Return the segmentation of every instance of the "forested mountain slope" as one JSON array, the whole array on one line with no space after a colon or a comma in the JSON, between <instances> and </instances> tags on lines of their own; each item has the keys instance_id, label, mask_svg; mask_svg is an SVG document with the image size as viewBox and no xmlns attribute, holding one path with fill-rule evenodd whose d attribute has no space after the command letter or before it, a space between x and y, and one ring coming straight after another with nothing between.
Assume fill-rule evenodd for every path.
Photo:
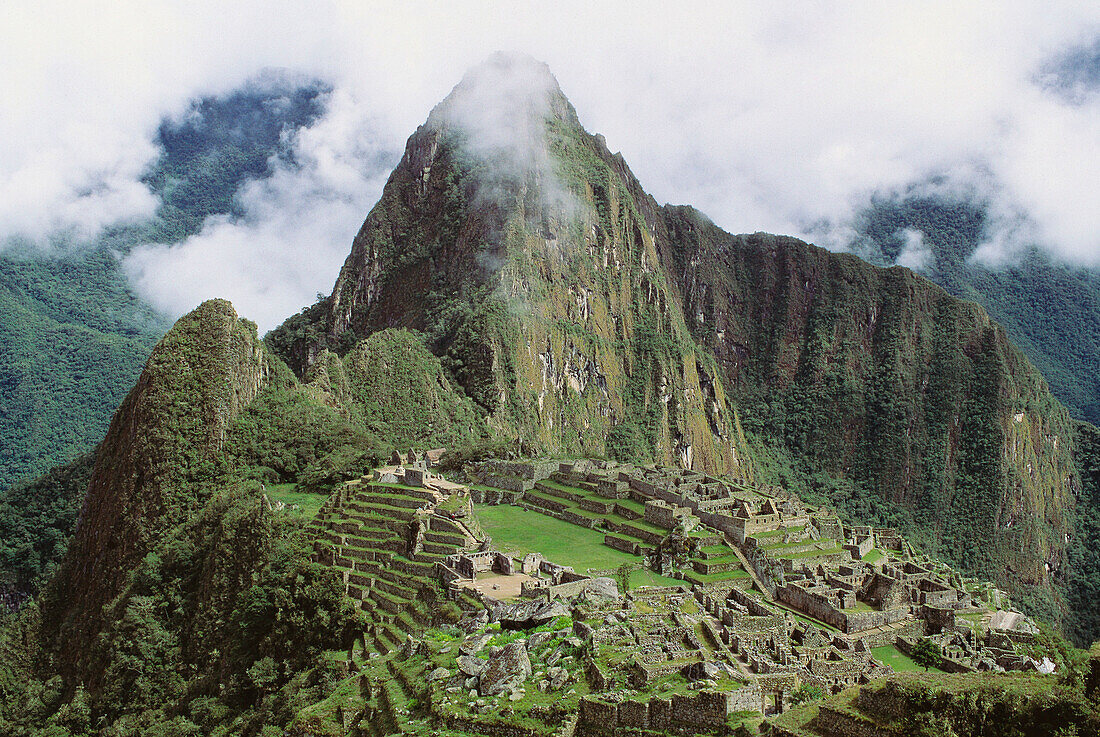
<instances>
[{"instance_id":1,"label":"forested mountain slope","mask_svg":"<svg viewBox=\"0 0 1100 737\"><path fill-rule=\"evenodd\" d=\"M143 361L172 322L138 297L119 265L131 248L146 243L175 243L199 231L206 216L237 214L236 192L246 181L270 174L272 156L289 156L289 134L316 119L322 109L323 84L268 75L224 96L198 99L181 119L163 121L155 140L162 154L144 179L160 204L154 217L144 222L116 225L91 243L58 236L49 246L15 243L0 244L0 493L16 480L40 474L89 450L102 438L115 409L139 375Z\"/></svg>"},{"instance_id":2,"label":"forested mountain slope","mask_svg":"<svg viewBox=\"0 0 1100 737\"><path fill-rule=\"evenodd\" d=\"M1097 424L1100 420L1100 271L1057 261L1037 248L1025 248L993 264L973 256L994 228L985 205L946 195L913 194L877 200L860 218L859 231L866 239L856 252L875 263L893 264L906 252L906 233L918 234L924 250L914 267L954 295L979 303L997 320L1049 381L1053 393L1078 418Z\"/></svg>"}]
</instances>

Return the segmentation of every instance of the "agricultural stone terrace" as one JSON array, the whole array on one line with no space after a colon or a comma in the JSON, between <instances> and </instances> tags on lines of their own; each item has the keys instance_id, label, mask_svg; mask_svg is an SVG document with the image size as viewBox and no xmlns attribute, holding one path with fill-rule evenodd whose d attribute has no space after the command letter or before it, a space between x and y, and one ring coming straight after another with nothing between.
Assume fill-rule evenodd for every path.
<instances>
[{"instance_id":1,"label":"agricultural stone terrace","mask_svg":"<svg viewBox=\"0 0 1100 737\"><path fill-rule=\"evenodd\" d=\"M393 464L337 489L313 522L316 560L339 568L348 595L360 603L368 625L347 654L348 667L360 674L359 733L555 735L560 734L724 734L738 724L783 712L804 686L830 694L892 673L874 653L887 649L901 659L922 638L931 637L942 646L941 671L1046 669L1022 653L1035 628L1018 613L998 610L999 594L916 552L895 530L845 525L833 514L777 487L748 487L690 471L589 461L490 461L468 467L462 483L433 474L430 454L394 455ZM493 544L477 516L501 504L586 535L602 536L604 549L624 562L615 567L562 565L547 554L555 542L540 535L509 535L510 548ZM644 573L670 583L666 586L631 586Z\"/></svg>"}]
</instances>

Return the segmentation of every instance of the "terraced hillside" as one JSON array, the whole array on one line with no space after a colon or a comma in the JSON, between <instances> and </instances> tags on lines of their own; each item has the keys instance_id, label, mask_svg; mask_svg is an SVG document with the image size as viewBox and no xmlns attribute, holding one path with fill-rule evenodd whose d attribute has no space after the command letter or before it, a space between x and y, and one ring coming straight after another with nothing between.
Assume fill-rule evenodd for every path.
<instances>
[{"instance_id":1,"label":"terraced hillside","mask_svg":"<svg viewBox=\"0 0 1100 737\"><path fill-rule=\"evenodd\" d=\"M364 630L346 653L329 653L333 659L345 659L351 676L327 700L302 712L298 721L304 730L310 724L339 724L361 735L416 734L443 734L416 720L419 690L423 675L402 668L399 656L406 643L421 636L431 625L457 621L465 609L483 609L480 600L464 595L455 602L448 601L434 573L435 565L451 554L476 547L478 538L466 523L446 517L445 509L462 504L461 488L436 478L423 487L361 478L339 486L308 525L315 535L314 560L335 567L341 574L347 596L353 599L363 612Z\"/></svg>"},{"instance_id":2,"label":"terraced hillside","mask_svg":"<svg viewBox=\"0 0 1100 737\"><path fill-rule=\"evenodd\" d=\"M443 599L440 585L432 573L435 565L455 552L476 547L477 540L467 526L444 516L435 509L449 498L440 488L406 486L395 483L379 483L361 479L341 486L325 504L309 526L316 531L315 560L336 567L341 573L347 594L358 602L370 625L359 644L365 657L389 654L401 646L409 635L417 635L437 617ZM471 601L467 604L480 607L480 602Z\"/></svg>"}]
</instances>

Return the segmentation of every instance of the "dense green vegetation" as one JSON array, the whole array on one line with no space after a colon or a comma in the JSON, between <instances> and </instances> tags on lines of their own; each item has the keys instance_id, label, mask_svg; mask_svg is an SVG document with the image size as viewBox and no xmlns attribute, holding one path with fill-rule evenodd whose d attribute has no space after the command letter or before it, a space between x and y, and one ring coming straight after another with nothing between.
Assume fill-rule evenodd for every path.
<instances>
[{"instance_id":1,"label":"dense green vegetation","mask_svg":"<svg viewBox=\"0 0 1100 737\"><path fill-rule=\"evenodd\" d=\"M840 716L843 729L856 733L909 735L925 737L1020 737L1035 735L1062 737L1100 734L1100 710L1093 694L1087 694L1079 680L1064 679L1054 685L1049 677L1033 674L927 674L923 673L897 674L886 680L846 690L835 696L794 709L775 719L775 724L798 734L834 734L829 725L836 722L817 719L819 713L825 709Z\"/></svg>"},{"instance_id":2,"label":"dense green vegetation","mask_svg":"<svg viewBox=\"0 0 1100 737\"><path fill-rule=\"evenodd\" d=\"M0 620L5 609L14 610L41 588L66 550L79 511L86 493L94 461L94 454L89 453L32 481L19 482L0 494Z\"/></svg>"},{"instance_id":3,"label":"dense green vegetation","mask_svg":"<svg viewBox=\"0 0 1100 737\"><path fill-rule=\"evenodd\" d=\"M911 195L877 200L864 214L859 229L869 240L859 254L875 263L894 264L904 244L901 234L904 228L920 232L930 255L924 273L956 296L978 302L999 322L1049 381L1053 392L1077 418L1100 424L1100 272L1058 262L1037 248L1029 248L998 265L987 265L970 258L988 235L988 216L983 204L936 196Z\"/></svg>"},{"instance_id":4,"label":"dense green vegetation","mask_svg":"<svg viewBox=\"0 0 1100 737\"><path fill-rule=\"evenodd\" d=\"M99 686L82 689L58 676L41 683L18 665L29 662L29 655L7 658L0 670L0 730L5 734L84 735L109 723L112 734L203 734L221 728L240 734L260 734L267 725L286 724L301 708L322 698L344 674L321 656L324 650L341 647L359 616L345 599L333 571L309 562L308 538L297 515L270 512L262 502L258 483L233 484L213 496L198 515L163 537L130 575L128 584L111 606L116 618L94 646L104 668ZM37 607L26 609L18 625L33 635ZM27 645L11 641L20 628L10 627L3 645L10 655Z\"/></svg>"},{"instance_id":5,"label":"dense green vegetation","mask_svg":"<svg viewBox=\"0 0 1100 737\"><path fill-rule=\"evenodd\" d=\"M257 734L267 725L287 723L301 708L322 698L341 675L322 656L323 651L342 648L359 615L345 600L334 573L312 563L303 517L288 511L274 513L263 499L262 479L324 482L325 471L350 458L362 468L379 462L365 434L330 408L308 398L287 369L254 352L259 345L252 325L235 320L225 303L209 302L179 322L156 349L125 413L139 425L119 425L100 448L104 474L93 477L88 517L104 520L122 503L111 533L129 550L109 576L82 581L84 561L100 558L95 531L86 531L41 601L47 619L39 626L39 606L25 607L6 629L4 648L13 652L0 675L0 731L13 735L46 724L50 734L83 734L95 725L112 724L116 734L201 733L220 725L236 733ZM247 408L235 404L241 388L258 368L271 377ZM95 644L78 653L69 652L67 626L98 628ZM42 479L36 487L43 499L59 499L72 474ZM106 594L111 617L100 621L95 610ZM42 510L41 518L63 517L54 510Z\"/></svg>"},{"instance_id":6,"label":"dense green vegetation","mask_svg":"<svg viewBox=\"0 0 1100 737\"><path fill-rule=\"evenodd\" d=\"M19 478L38 475L89 450L103 437L113 412L134 383L155 341L169 325L133 294L120 271L117 256L105 250L71 256L49 257L10 250L0 253L0 481L0 493Z\"/></svg>"},{"instance_id":7,"label":"dense green vegetation","mask_svg":"<svg viewBox=\"0 0 1100 737\"><path fill-rule=\"evenodd\" d=\"M1094 426L1083 422L1076 425L1076 462L1081 481L1081 490L1077 500L1075 529L1068 546L1065 579L1066 605L1073 615L1068 618L1067 634L1079 644L1083 645L1095 640L1100 629L1100 601L1096 594L1100 587L1100 431Z\"/></svg>"},{"instance_id":8,"label":"dense green vegetation","mask_svg":"<svg viewBox=\"0 0 1100 737\"><path fill-rule=\"evenodd\" d=\"M77 243L62 239L44 250L25 244L0 242L0 492L18 479L36 476L89 450L104 436L112 414L136 380L153 345L171 324L134 293L120 267L121 259L135 246L149 242L173 243L199 231L206 216L239 214L235 194L246 181L271 174L271 157L290 157L289 133L309 124L320 114L326 88L314 81L284 79L272 74L225 96L198 99L180 119L163 121L156 136L162 154L144 179L161 203L154 217L142 222L113 226L94 243Z\"/></svg>"},{"instance_id":9,"label":"dense green vegetation","mask_svg":"<svg viewBox=\"0 0 1100 737\"><path fill-rule=\"evenodd\" d=\"M408 330L385 330L373 334L359 343L343 360L345 393L366 426L377 435L386 437L393 445L416 446L431 442L449 446L460 445L482 435L481 420L473 402L448 379L441 363L425 346L420 336Z\"/></svg>"}]
</instances>

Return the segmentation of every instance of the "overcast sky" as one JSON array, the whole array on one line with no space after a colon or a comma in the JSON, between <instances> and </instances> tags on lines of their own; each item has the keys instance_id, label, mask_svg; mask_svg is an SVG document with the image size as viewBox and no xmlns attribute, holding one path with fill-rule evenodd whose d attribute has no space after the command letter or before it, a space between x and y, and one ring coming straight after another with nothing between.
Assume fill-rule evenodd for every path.
<instances>
[{"instance_id":1,"label":"overcast sky","mask_svg":"<svg viewBox=\"0 0 1100 737\"><path fill-rule=\"evenodd\" d=\"M730 232L768 231L798 235L836 250L848 244L852 216L874 195L903 190L937 175L941 186L988 204L998 222L980 256L991 262L1008 259L1021 243L1033 242L1074 263L1100 266L1100 97L1095 70L1100 49L1100 2L770 2L766 3L524 2L244 2L112 3L4 3L0 24L0 242L17 235L43 243L53 231L74 229L89 239L111 222L150 215L157 201L138 179L157 153L153 140L160 119L182 113L194 97L229 91L267 67L287 68L324 80L334 86L326 114L296 140L300 168L277 168L275 176L242 191L245 218L210 220L201 233L181 245L138 248L126 266L139 289L169 313L180 314L207 297L224 296L267 329L329 289L406 138L470 67L498 49L523 51L549 64L588 130L603 133L658 201L694 204Z\"/></svg>"}]
</instances>

